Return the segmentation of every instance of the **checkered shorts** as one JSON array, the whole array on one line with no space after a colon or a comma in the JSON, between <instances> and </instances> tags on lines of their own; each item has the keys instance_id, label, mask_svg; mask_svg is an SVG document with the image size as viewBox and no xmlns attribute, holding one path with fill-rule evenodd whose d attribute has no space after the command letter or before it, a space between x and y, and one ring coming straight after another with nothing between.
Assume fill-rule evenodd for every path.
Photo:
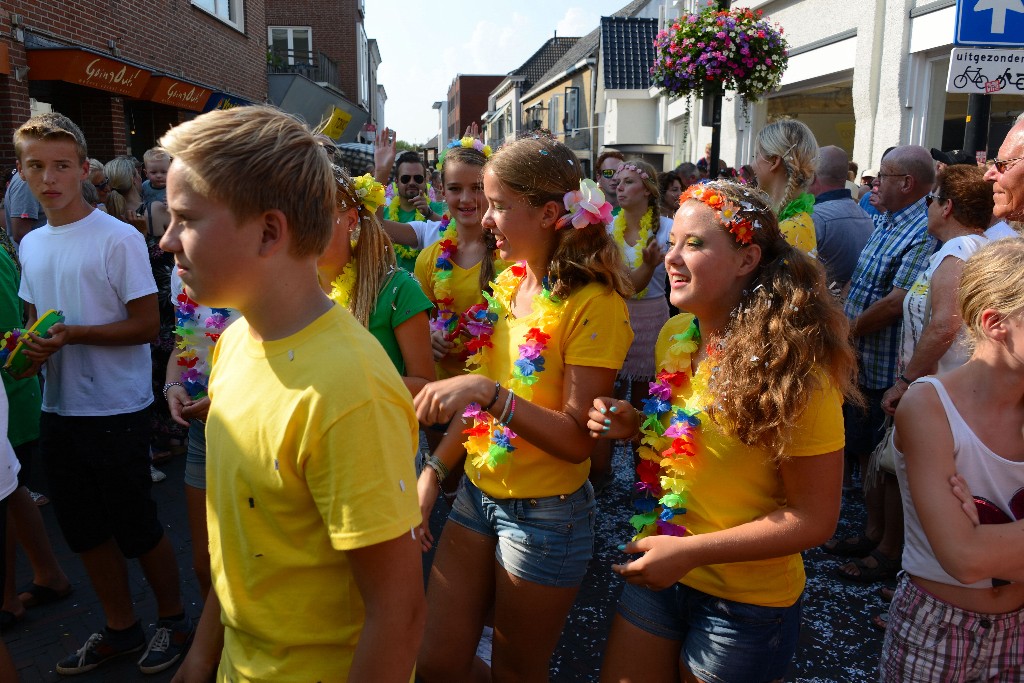
<instances>
[{"instance_id":1,"label":"checkered shorts","mask_svg":"<svg viewBox=\"0 0 1024 683\"><path fill-rule=\"evenodd\" d=\"M947 604L921 589L903 573L892 602L882 651L879 680L883 683L985 681L1018 682L1024 679L1024 608L1005 614L992 615L966 611Z\"/></svg>"}]
</instances>

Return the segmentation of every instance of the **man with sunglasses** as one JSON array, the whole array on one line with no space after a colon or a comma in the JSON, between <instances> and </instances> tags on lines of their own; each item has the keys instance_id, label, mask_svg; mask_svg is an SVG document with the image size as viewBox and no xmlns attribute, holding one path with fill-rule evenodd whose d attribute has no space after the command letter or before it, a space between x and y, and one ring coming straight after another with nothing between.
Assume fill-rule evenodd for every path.
<instances>
[{"instance_id":1,"label":"man with sunglasses","mask_svg":"<svg viewBox=\"0 0 1024 683\"><path fill-rule=\"evenodd\" d=\"M616 191L617 187L617 180L615 180L615 174L624 161L623 153L613 149L606 149L597 157L595 179L603 193L605 198L613 207L613 213L617 214L619 210Z\"/></svg>"},{"instance_id":2,"label":"man with sunglasses","mask_svg":"<svg viewBox=\"0 0 1024 683\"><path fill-rule=\"evenodd\" d=\"M398 155L395 164L394 178L396 183L399 202L397 217L384 216L390 220L405 223L415 220L440 220L445 209L443 202L430 202L424 193L429 179L426 166L418 152L406 151ZM423 218L415 216L418 211Z\"/></svg>"},{"instance_id":3,"label":"man with sunglasses","mask_svg":"<svg viewBox=\"0 0 1024 683\"><path fill-rule=\"evenodd\" d=\"M986 181L993 183L994 206L993 215L1003 221L1024 221L1024 113L1016 118L1015 124L1007 134L999 150L998 158L990 160L985 176Z\"/></svg>"}]
</instances>

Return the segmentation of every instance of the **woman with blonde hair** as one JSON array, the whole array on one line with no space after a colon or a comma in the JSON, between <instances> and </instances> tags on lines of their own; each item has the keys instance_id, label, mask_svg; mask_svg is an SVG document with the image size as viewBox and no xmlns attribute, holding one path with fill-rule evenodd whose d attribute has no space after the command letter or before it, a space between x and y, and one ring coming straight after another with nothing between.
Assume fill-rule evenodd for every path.
<instances>
[{"instance_id":1,"label":"woman with blonde hair","mask_svg":"<svg viewBox=\"0 0 1024 683\"><path fill-rule=\"evenodd\" d=\"M848 339L849 324L837 301L827 291L822 266L784 241L766 194L726 180L691 187L682 195L665 261L674 305L684 312L671 319L660 332L656 349L658 373L642 412L608 396L596 399L587 424L594 438L643 438L632 522L638 533L622 550L638 557L612 566L626 580L603 663L602 681L638 680L775 681L784 677L796 648L805 575L800 552L828 539L837 523L841 493L844 435L841 407L844 397L857 399L855 357Z\"/></svg>"},{"instance_id":2,"label":"woman with blonde hair","mask_svg":"<svg viewBox=\"0 0 1024 683\"><path fill-rule=\"evenodd\" d=\"M811 216L815 199L807 190L814 177L817 163L818 145L812 132L804 123L791 119L780 119L762 128L755 141L755 152L752 164L759 188L768 193L771 199L771 206L778 216L780 229L788 242L802 251L814 256L817 248L815 228Z\"/></svg>"},{"instance_id":3,"label":"woman with blonde hair","mask_svg":"<svg viewBox=\"0 0 1024 683\"><path fill-rule=\"evenodd\" d=\"M141 193L142 180L134 163L129 157L119 156L106 163L104 169L109 185L109 193L106 200L107 212L122 221L133 225L144 234L148 233L144 213L139 210L143 208Z\"/></svg>"},{"instance_id":4,"label":"woman with blonde hair","mask_svg":"<svg viewBox=\"0 0 1024 683\"><path fill-rule=\"evenodd\" d=\"M592 446L585 425L589 406L596 397L610 391L632 337L622 296L630 291L618 253L604 230L612 210L593 180L581 180L578 159L566 146L548 138L528 137L506 144L489 159L482 176L488 207L483 223L494 234L501 259L517 262L496 278L488 305L475 319L481 327L479 351L470 361L478 371L430 383L414 399L418 417L426 424L454 421L417 482L425 526L441 481L466 447L465 474L433 563L428 586L428 621L417 665L417 676L424 681L547 681L550 659L593 553L595 502L593 489L587 480ZM474 656L483 626L492 606L495 635L491 668Z\"/></svg>"},{"instance_id":5,"label":"woman with blonde hair","mask_svg":"<svg viewBox=\"0 0 1024 683\"><path fill-rule=\"evenodd\" d=\"M378 221L376 210L384 202L384 187L369 174L352 179L341 167L333 166L336 183L336 205L332 239L316 264L322 288L336 303L347 308L383 347L413 396L435 377L427 315L432 305L412 275L399 267L390 240Z\"/></svg>"},{"instance_id":6,"label":"woman with blonde hair","mask_svg":"<svg viewBox=\"0 0 1024 683\"><path fill-rule=\"evenodd\" d=\"M1024 442L1024 291L1024 239L1009 238L984 246L965 262L957 302L974 352L966 363L948 372L916 380L901 399L895 415L895 458L906 522L902 574L892 600L881 659L880 681L1019 680L1024 667Z\"/></svg>"}]
</instances>

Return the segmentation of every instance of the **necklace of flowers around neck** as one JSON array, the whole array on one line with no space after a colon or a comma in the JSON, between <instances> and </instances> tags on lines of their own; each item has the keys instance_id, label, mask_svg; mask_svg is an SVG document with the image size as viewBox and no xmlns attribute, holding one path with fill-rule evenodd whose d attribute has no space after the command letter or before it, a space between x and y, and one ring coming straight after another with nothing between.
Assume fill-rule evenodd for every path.
<instances>
[{"instance_id":1,"label":"necklace of flowers around neck","mask_svg":"<svg viewBox=\"0 0 1024 683\"><path fill-rule=\"evenodd\" d=\"M532 298L532 312L536 323L527 330L518 346L519 355L504 386L523 400L529 401L533 395L533 387L540 379L540 374L545 370L544 353L553 332L559 323L561 310L565 303L553 295L545 277L541 291ZM507 461L510 453L517 449L513 442L517 435L505 425L500 424L476 402L468 406L463 416L474 420L473 426L463 431L468 437L465 443L467 454L473 458L472 463L478 469L486 467L492 470ZM467 367L478 367L480 374L494 379L490 365L493 346L490 340L494 325L506 309L510 309L513 295L526 276L525 264L519 263L509 267L492 283L493 296L484 294L488 304L488 317L491 328L477 336L476 353L467 360Z\"/></svg>"},{"instance_id":2,"label":"necklace of flowers around neck","mask_svg":"<svg viewBox=\"0 0 1024 683\"><path fill-rule=\"evenodd\" d=\"M233 310L226 308L212 308L208 317L200 325L199 304L182 291L176 299L175 308L176 326L174 332L179 339L176 345L181 352L177 354L177 365L182 368L181 381L185 389L194 400L207 396L209 376L207 361L199 357L197 340L205 336L215 345L228 322Z\"/></svg>"},{"instance_id":3,"label":"necklace of flowers around neck","mask_svg":"<svg viewBox=\"0 0 1024 683\"><path fill-rule=\"evenodd\" d=\"M687 488L686 471L693 466L691 460L696 454L698 429L700 425L699 408L689 411L673 404L673 390L689 381L696 393L698 388L691 366L691 355L698 350L700 335L696 320L691 314L689 325L682 333L671 336L666 360L656 377L656 381L650 383L650 396L643 401L641 432L642 442L638 452L641 461L637 467L636 497L633 502L637 512L629 521L637 531L636 540L651 535L684 536L687 528L674 519L686 514ZM663 419L667 414L669 419L666 427Z\"/></svg>"},{"instance_id":4,"label":"necklace of flowers around neck","mask_svg":"<svg viewBox=\"0 0 1024 683\"><path fill-rule=\"evenodd\" d=\"M454 298L451 281L454 265L454 258L458 251L458 240L457 223L451 219L450 215L445 214L441 222L441 231L438 256L435 265L433 289L438 310L430 325L432 329L442 332L446 340L453 341L458 336L460 315L454 308Z\"/></svg>"},{"instance_id":5,"label":"necklace of flowers around neck","mask_svg":"<svg viewBox=\"0 0 1024 683\"><path fill-rule=\"evenodd\" d=\"M643 262L643 252L652 234L655 211L654 207L650 207L641 219L639 234L633 250L633 258L629 264L630 268L634 270L640 267ZM624 237L627 225L625 211L620 211L615 217L613 224L612 237L625 256L627 246ZM648 289L645 287L642 291L634 295L634 299L643 299Z\"/></svg>"},{"instance_id":6,"label":"necklace of flowers around neck","mask_svg":"<svg viewBox=\"0 0 1024 683\"><path fill-rule=\"evenodd\" d=\"M421 250L405 245L394 243L393 245L396 256L403 259L410 260L415 260ZM400 222L399 214L401 198L396 194L391 199L388 205L387 212L387 219L394 222ZM422 221L426 218L419 210L414 208L415 212L413 220L418 221Z\"/></svg>"}]
</instances>

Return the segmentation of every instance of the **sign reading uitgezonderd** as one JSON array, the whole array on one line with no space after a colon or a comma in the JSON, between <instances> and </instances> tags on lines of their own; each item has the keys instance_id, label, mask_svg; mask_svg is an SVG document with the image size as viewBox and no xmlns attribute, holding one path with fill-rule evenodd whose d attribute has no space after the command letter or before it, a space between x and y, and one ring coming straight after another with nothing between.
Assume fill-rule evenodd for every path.
<instances>
[{"instance_id":1,"label":"sign reading uitgezonderd","mask_svg":"<svg viewBox=\"0 0 1024 683\"><path fill-rule=\"evenodd\" d=\"M988 94L1009 94L1024 95L1024 49L954 48L950 56L950 63L945 92Z\"/></svg>"}]
</instances>

